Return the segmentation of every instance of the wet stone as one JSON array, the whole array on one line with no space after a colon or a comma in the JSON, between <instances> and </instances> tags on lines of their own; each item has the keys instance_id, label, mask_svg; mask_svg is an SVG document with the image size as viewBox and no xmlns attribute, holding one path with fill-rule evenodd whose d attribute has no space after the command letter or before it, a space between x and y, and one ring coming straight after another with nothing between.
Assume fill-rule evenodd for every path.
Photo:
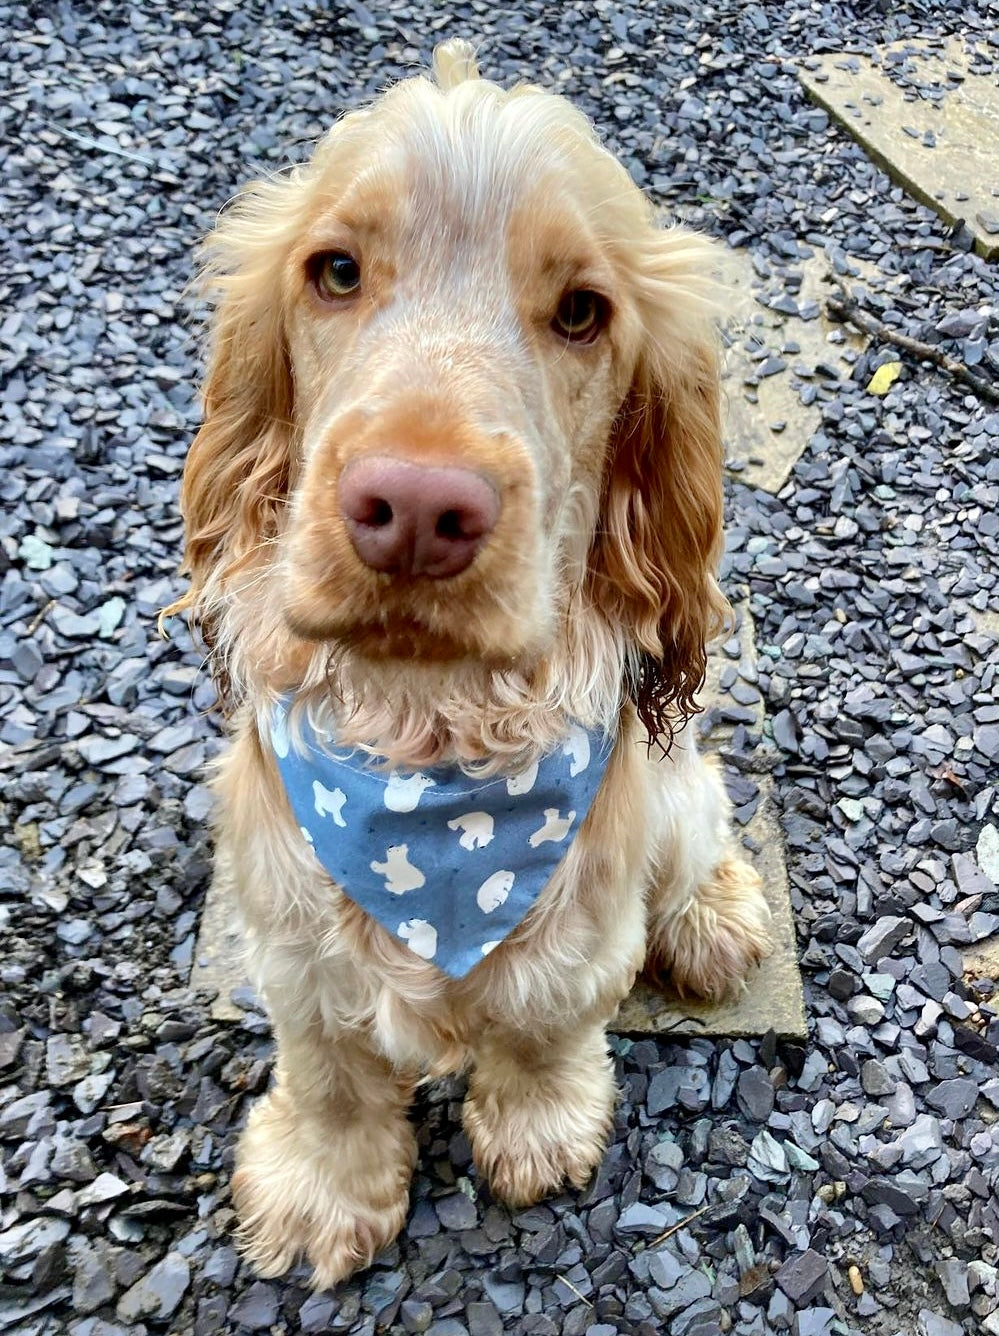
<instances>
[{"instance_id":1,"label":"wet stone","mask_svg":"<svg viewBox=\"0 0 999 1336\"><path fill-rule=\"evenodd\" d=\"M176 1252L170 1252L122 1295L118 1302L116 1310L119 1318L127 1322L136 1322L146 1318L153 1320L168 1319L178 1307L190 1283L190 1268L188 1262Z\"/></svg>"},{"instance_id":2,"label":"wet stone","mask_svg":"<svg viewBox=\"0 0 999 1336\"><path fill-rule=\"evenodd\" d=\"M618 1233L626 1235L657 1236L667 1228L670 1222L665 1213L660 1209L636 1201L621 1211L616 1227Z\"/></svg>"},{"instance_id":3,"label":"wet stone","mask_svg":"<svg viewBox=\"0 0 999 1336\"><path fill-rule=\"evenodd\" d=\"M970 1302L970 1294L968 1280L968 1264L955 1258L940 1260L936 1265L937 1276L943 1288L949 1304L956 1309L966 1308Z\"/></svg>"},{"instance_id":4,"label":"wet stone","mask_svg":"<svg viewBox=\"0 0 999 1336\"><path fill-rule=\"evenodd\" d=\"M737 1095L740 1107L748 1117L757 1122L765 1122L773 1111L775 1095L773 1084L768 1074L762 1067L754 1066L742 1072L737 1083Z\"/></svg>"},{"instance_id":5,"label":"wet stone","mask_svg":"<svg viewBox=\"0 0 999 1336\"><path fill-rule=\"evenodd\" d=\"M71 1228L66 1220L42 1218L20 1222L0 1233L0 1262L6 1267L12 1267L35 1258L46 1249L66 1238Z\"/></svg>"},{"instance_id":6,"label":"wet stone","mask_svg":"<svg viewBox=\"0 0 999 1336\"><path fill-rule=\"evenodd\" d=\"M72 1298L74 1308L80 1313L93 1313L113 1299L118 1287L107 1256L106 1246L100 1241L93 1241L90 1245L80 1250L74 1273Z\"/></svg>"},{"instance_id":7,"label":"wet stone","mask_svg":"<svg viewBox=\"0 0 999 1336\"><path fill-rule=\"evenodd\" d=\"M455 1231L474 1228L478 1222L478 1214L474 1203L464 1194L459 1192L437 1199L434 1205L440 1223L446 1229Z\"/></svg>"},{"instance_id":8,"label":"wet stone","mask_svg":"<svg viewBox=\"0 0 999 1336\"><path fill-rule=\"evenodd\" d=\"M927 1093L927 1102L945 1117L953 1119L964 1118L974 1106L978 1096L978 1086L976 1082L968 1079L957 1078L943 1081Z\"/></svg>"},{"instance_id":9,"label":"wet stone","mask_svg":"<svg viewBox=\"0 0 999 1336\"><path fill-rule=\"evenodd\" d=\"M791 1257L776 1272L776 1283L784 1293L796 1306L801 1307L809 1303L821 1293L828 1279L828 1264L822 1256L811 1248L802 1253Z\"/></svg>"},{"instance_id":10,"label":"wet stone","mask_svg":"<svg viewBox=\"0 0 999 1336\"><path fill-rule=\"evenodd\" d=\"M81 1041L64 1034L58 1034L49 1038L46 1043L46 1065L48 1081L54 1087L73 1085L90 1072L90 1057Z\"/></svg>"},{"instance_id":11,"label":"wet stone","mask_svg":"<svg viewBox=\"0 0 999 1336\"><path fill-rule=\"evenodd\" d=\"M918 1316L919 1328L919 1336L965 1336L965 1328L961 1324L928 1309L921 1309Z\"/></svg>"}]
</instances>

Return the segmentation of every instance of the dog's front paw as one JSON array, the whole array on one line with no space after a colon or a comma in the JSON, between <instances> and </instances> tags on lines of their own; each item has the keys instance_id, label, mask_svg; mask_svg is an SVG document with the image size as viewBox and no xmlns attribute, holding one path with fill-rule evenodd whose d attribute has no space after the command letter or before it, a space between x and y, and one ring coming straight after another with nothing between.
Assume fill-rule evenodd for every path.
<instances>
[{"instance_id":1,"label":"dog's front paw","mask_svg":"<svg viewBox=\"0 0 999 1336\"><path fill-rule=\"evenodd\" d=\"M326 1289L366 1265L395 1238L405 1221L409 1200L409 1185L416 1152L412 1130L405 1118L378 1125L339 1127L331 1122L304 1119L283 1090L276 1089L253 1109L238 1149L231 1190L239 1219L238 1238L240 1250L261 1277L277 1277L305 1256L313 1269L311 1283L315 1289Z\"/></svg>"},{"instance_id":2,"label":"dog's front paw","mask_svg":"<svg viewBox=\"0 0 999 1336\"><path fill-rule=\"evenodd\" d=\"M704 883L685 905L650 922L645 975L655 981L668 981L681 996L692 994L716 1001L740 989L749 971L772 952L771 914L764 895L760 877L748 863L733 856L720 863L709 882Z\"/></svg>"},{"instance_id":3,"label":"dog's front paw","mask_svg":"<svg viewBox=\"0 0 999 1336\"><path fill-rule=\"evenodd\" d=\"M500 1091L488 1088L489 1072L476 1071L464 1104L463 1121L477 1168L485 1175L494 1194L514 1207L523 1207L561 1191L566 1181L583 1189L602 1159L612 1121L616 1092L610 1062L604 1051L598 1058L557 1074L526 1073L520 1090L508 1084Z\"/></svg>"}]
</instances>

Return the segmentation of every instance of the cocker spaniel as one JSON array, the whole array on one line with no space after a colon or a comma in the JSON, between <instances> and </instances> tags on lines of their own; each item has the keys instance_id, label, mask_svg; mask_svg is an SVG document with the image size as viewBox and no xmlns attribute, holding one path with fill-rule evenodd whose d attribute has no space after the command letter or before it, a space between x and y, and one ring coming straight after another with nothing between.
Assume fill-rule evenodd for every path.
<instances>
[{"instance_id":1,"label":"cocker spaniel","mask_svg":"<svg viewBox=\"0 0 999 1336\"><path fill-rule=\"evenodd\" d=\"M735 852L721 778L682 730L704 677L706 645L728 612L714 577L722 543L722 455L710 245L682 227L659 228L645 198L568 101L530 85L507 91L479 78L471 46L454 40L436 50L433 78L413 77L334 125L306 166L251 186L223 215L208 244L204 277L216 310L202 426L188 457L182 493L190 589L181 600L204 639L233 736L218 777L217 843L237 885L252 974L271 1012L277 1043L276 1083L250 1114L232 1184L245 1252L262 1275L277 1275L304 1254L323 1288L369 1262L403 1226L417 1144L406 1113L416 1083L429 1075L468 1070L464 1123L478 1169L499 1197L520 1205L589 1178L605 1148L616 1092L604 1031L642 967L697 995L723 995L768 951L768 914L757 876Z\"/></svg>"}]
</instances>

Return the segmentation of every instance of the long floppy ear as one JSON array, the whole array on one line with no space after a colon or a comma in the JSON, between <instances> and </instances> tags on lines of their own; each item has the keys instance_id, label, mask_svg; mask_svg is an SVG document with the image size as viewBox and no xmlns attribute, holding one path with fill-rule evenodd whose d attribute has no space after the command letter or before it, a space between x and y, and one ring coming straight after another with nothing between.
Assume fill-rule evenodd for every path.
<instances>
[{"instance_id":1,"label":"long floppy ear","mask_svg":"<svg viewBox=\"0 0 999 1336\"><path fill-rule=\"evenodd\" d=\"M286 342L282 285L283 263L298 229L298 184L294 176L254 184L224 214L203 248L204 263L197 287L215 305L207 374L203 389L203 424L189 450L181 490L181 507L187 531L182 572L190 576L190 588L162 616L185 611L210 652L216 640L227 583L278 530L294 469L294 389ZM222 662L212 664L224 707L228 688Z\"/></svg>"},{"instance_id":2,"label":"long floppy ear","mask_svg":"<svg viewBox=\"0 0 999 1336\"><path fill-rule=\"evenodd\" d=\"M717 332L714 325L713 278L716 262L711 245L680 227L650 234L637 262L635 286L642 331L640 353L630 390L615 422L604 483L603 509L594 552L595 595L608 616L626 629L631 649L631 690L649 738L667 749L674 735L699 708L693 699L705 680L706 644L722 630L731 611L715 580L723 545L723 472Z\"/></svg>"}]
</instances>

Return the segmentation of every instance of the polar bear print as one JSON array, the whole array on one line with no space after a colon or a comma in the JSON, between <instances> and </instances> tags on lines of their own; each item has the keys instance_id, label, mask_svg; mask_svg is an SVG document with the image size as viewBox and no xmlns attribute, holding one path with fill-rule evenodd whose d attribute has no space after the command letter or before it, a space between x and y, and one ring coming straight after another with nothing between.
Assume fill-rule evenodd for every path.
<instances>
[{"instance_id":1,"label":"polar bear print","mask_svg":"<svg viewBox=\"0 0 999 1336\"><path fill-rule=\"evenodd\" d=\"M494 819L490 814L480 811L465 814L447 822L448 828L453 831L463 831L458 841L461 847L469 851L484 847L490 843L494 835Z\"/></svg>"},{"instance_id":2,"label":"polar bear print","mask_svg":"<svg viewBox=\"0 0 999 1336\"><path fill-rule=\"evenodd\" d=\"M476 897L479 908L485 913L490 913L503 904L507 899L515 879L515 874L507 870L501 870L494 873L480 886Z\"/></svg>"},{"instance_id":3,"label":"polar bear print","mask_svg":"<svg viewBox=\"0 0 999 1336\"><path fill-rule=\"evenodd\" d=\"M559 842L565 839L576 816L575 811L570 811L565 818L561 817L558 809L549 808L544 810L545 824L530 836L528 843L533 849L545 842Z\"/></svg>"},{"instance_id":4,"label":"polar bear print","mask_svg":"<svg viewBox=\"0 0 999 1336\"><path fill-rule=\"evenodd\" d=\"M425 960L432 960L436 954L438 937L437 933L433 926L423 919L414 918L400 923L396 934L405 941L413 952Z\"/></svg>"},{"instance_id":5,"label":"polar bear print","mask_svg":"<svg viewBox=\"0 0 999 1336\"><path fill-rule=\"evenodd\" d=\"M342 811L347 797L340 788L328 790L318 779L313 782L314 807L318 816L331 815L335 824L341 828L346 828L346 822L343 818Z\"/></svg>"},{"instance_id":6,"label":"polar bear print","mask_svg":"<svg viewBox=\"0 0 999 1336\"><path fill-rule=\"evenodd\" d=\"M300 829L303 836L310 846L314 846L314 840L310 831L305 827L301 825Z\"/></svg>"},{"instance_id":7,"label":"polar bear print","mask_svg":"<svg viewBox=\"0 0 999 1336\"><path fill-rule=\"evenodd\" d=\"M415 810L425 789L434 785L436 781L420 772L404 775L396 771L391 771L384 791L384 805L388 810L399 813L408 813Z\"/></svg>"},{"instance_id":8,"label":"polar bear print","mask_svg":"<svg viewBox=\"0 0 999 1336\"><path fill-rule=\"evenodd\" d=\"M538 771L538 763L534 762L515 774L508 777L506 781L507 793L512 796L519 796L527 793L532 790L536 780Z\"/></svg>"},{"instance_id":9,"label":"polar bear print","mask_svg":"<svg viewBox=\"0 0 999 1336\"><path fill-rule=\"evenodd\" d=\"M408 845L403 844L388 847L385 861L380 863L376 861L370 863L370 869L385 878L385 890L397 895L422 887L426 882L423 872L408 861Z\"/></svg>"},{"instance_id":10,"label":"polar bear print","mask_svg":"<svg viewBox=\"0 0 999 1336\"><path fill-rule=\"evenodd\" d=\"M588 768L590 761L590 741L586 731L577 725L572 725L562 748L562 754L571 757L569 773L571 777L575 777Z\"/></svg>"},{"instance_id":11,"label":"polar bear print","mask_svg":"<svg viewBox=\"0 0 999 1336\"><path fill-rule=\"evenodd\" d=\"M494 940L483 943L480 948L481 954L485 957L500 944L500 940Z\"/></svg>"},{"instance_id":12,"label":"polar bear print","mask_svg":"<svg viewBox=\"0 0 999 1336\"><path fill-rule=\"evenodd\" d=\"M282 760L288 757L290 747L290 740L288 731L287 716L286 712L282 706L276 706L273 712L270 727L270 735L273 749L276 755Z\"/></svg>"}]
</instances>

